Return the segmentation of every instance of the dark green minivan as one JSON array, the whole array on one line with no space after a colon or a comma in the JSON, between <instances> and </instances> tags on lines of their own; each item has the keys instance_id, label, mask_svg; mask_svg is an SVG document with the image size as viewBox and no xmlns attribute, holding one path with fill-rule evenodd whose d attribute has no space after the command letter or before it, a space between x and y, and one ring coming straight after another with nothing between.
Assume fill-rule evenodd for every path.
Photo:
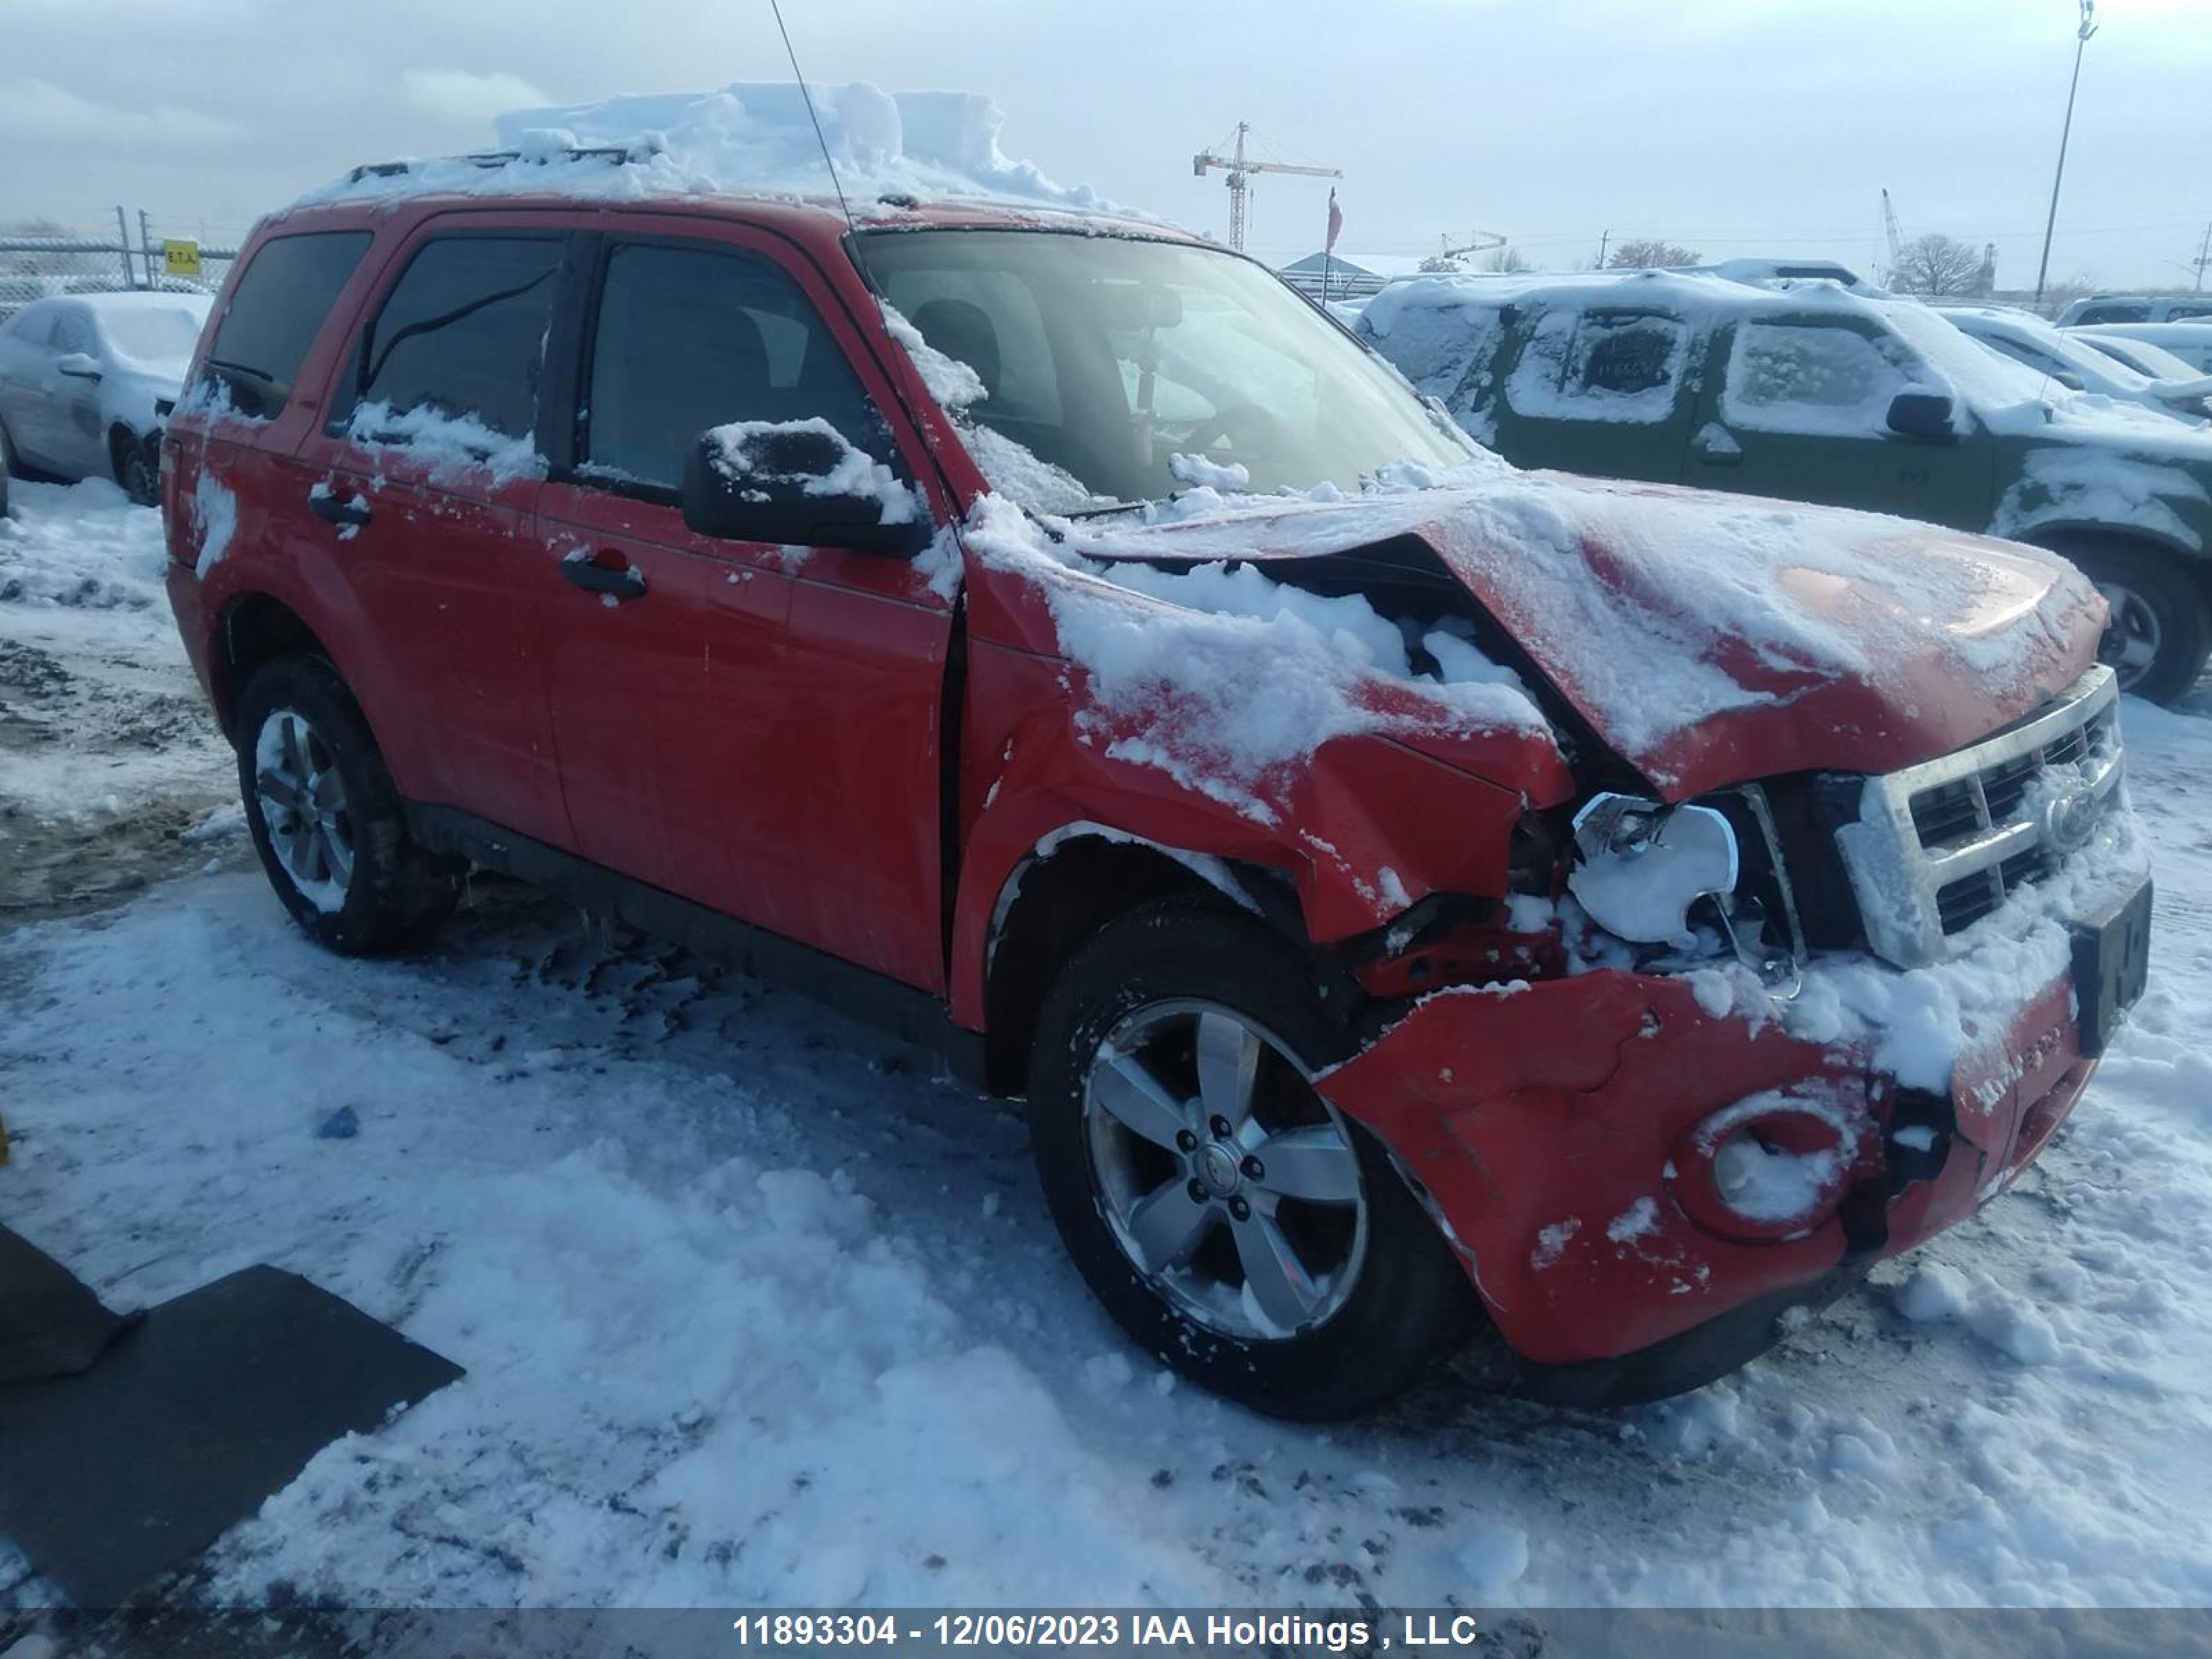
<instances>
[{"instance_id":1,"label":"dark green minivan","mask_svg":"<svg viewBox=\"0 0 2212 1659\"><path fill-rule=\"evenodd\" d=\"M1829 282L1756 283L1713 275L1650 272L1615 276L1425 278L1392 285L1367 302L1354 328L1479 441L1518 465L1673 483L1867 509L2015 538L2063 554L2098 583L2112 607L2105 653L2127 690L2165 702L2191 688L2212 649L2212 434L2138 407L2077 393L1975 343L1927 306Z\"/></svg>"}]
</instances>

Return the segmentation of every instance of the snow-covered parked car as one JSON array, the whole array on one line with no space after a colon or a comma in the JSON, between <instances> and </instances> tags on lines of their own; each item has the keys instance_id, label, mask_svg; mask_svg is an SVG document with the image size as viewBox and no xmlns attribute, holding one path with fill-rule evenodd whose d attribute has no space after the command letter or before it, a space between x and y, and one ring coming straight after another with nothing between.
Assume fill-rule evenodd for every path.
<instances>
[{"instance_id":1,"label":"snow-covered parked car","mask_svg":"<svg viewBox=\"0 0 2212 1659\"><path fill-rule=\"evenodd\" d=\"M2014 307L1945 305L1941 314L1972 338L2072 390L2130 404L2202 426L2212 415L2212 377L2175 360L2176 374L2154 374L2145 372L2100 349L2079 333L2063 331L2027 312Z\"/></svg>"},{"instance_id":2,"label":"snow-covered parked car","mask_svg":"<svg viewBox=\"0 0 2212 1659\"><path fill-rule=\"evenodd\" d=\"M2201 373L2212 373L2212 322L2188 321L2069 325L2064 331L2096 343L2110 339L2139 342L2154 346L2191 366Z\"/></svg>"},{"instance_id":3,"label":"snow-covered parked car","mask_svg":"<svg viewBox=\"0 0 2212 1659\"><path fill-rule=\"evenodd\" d=\"M178 626L236 753L246 821L277 898L313 939L353 954L422 939L458 902L471 860L795 980L945 1052L985 1088L1027 1097L1036 1170L1071 1256L1111 1316L1167 1365L1267 1412L1324 1418L1384 1401L1470 1342L1499 1386L1595 1403L1686 1389L1768 1346L1785 1310L1820 1303L2002 1192L2068 1115L2147 973L2148 868L2126 796L2115 677L2094 660L2105 605L2066 562L2031 549L1875 516L1523 472L1485 453L1264 266L1191 236L1062 202L933 201L933 171L823 200L725 163L655 107L655 147L570 150L547 132L593 133L589 111L540 115L518 154L365 169L260 227L231 276L174 421L164 502ZM988 159L991 130L928 94L915 124ZM775 94L735 88L702 115L708 142ZM905 105L873 94L871 154L893 149Z\"/></svg>"},{"instance_id":4,"label":"snow-covered parked car","mask_svg":"<svg viewBox=\"0 0 2212 1659\"><path fill-rule=\"evenodd\" d=\"M114 292L48 297L25 306L0 325L0 452L9 465L66 478L112 477L137 501L150 505L157 500L160 434L213 301L209 295L168 292Z\"/></svg>"},{"instance_id":5,"label":"snow-covered parked car","mask_svg":"<svg viewBox=\"0 0 2212 1659\"><path fill-rule=\"evenodd\" d=\"M1925 304L1826 282L1737 281L1708 274L1642 273L1420 279L1393 285L1370 301L1355 327L1423 392L1439 398L1469 434L1516 464L1869 509L2029 543L2064 555L2093 579L2111 604L2105 654L2127 690L2168 702L2193 687L2212 651L2212 433L2108 398L2083 396L1978 343Z\"/></svg>"}]
</instances>

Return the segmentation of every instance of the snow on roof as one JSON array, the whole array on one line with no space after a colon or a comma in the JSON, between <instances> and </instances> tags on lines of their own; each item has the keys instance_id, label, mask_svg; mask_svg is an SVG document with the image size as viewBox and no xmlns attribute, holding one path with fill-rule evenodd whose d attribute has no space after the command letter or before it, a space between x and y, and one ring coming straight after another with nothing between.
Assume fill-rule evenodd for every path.
<instances>
[{"instance_id":1,"label":"snow on roof","mask_svg":"<svg viewBox=\"0 0 2212 1659\"><path fill-rule=\"evenodd\" d=\"M823 133L820 141L797 82L736 83L710 92L615 96L591 103L512 112L492 124L502 154L362 167L301 198L299 205L444 193L487 195L555 193L600 199L630 200L658 196L737 195L832 203L837 194L822 152L824 141L836 163L836 182L859 213L885 198L996 203L1074 211L1117 210L1087 185L1060 185L1031 163L1008 157L998 145L1004 115L989 98L972 93L933 91L887 93L867 82L815 87L812 96Z\"/></svg>"}]
</instances>

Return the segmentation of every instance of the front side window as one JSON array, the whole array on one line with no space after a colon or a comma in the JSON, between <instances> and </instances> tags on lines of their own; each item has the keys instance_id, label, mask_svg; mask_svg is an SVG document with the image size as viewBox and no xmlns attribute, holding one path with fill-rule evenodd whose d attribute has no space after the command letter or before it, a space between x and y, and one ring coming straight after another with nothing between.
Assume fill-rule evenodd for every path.
<instances>
[{"instance_id":1,"label":"front side window","mask_svg":"<svg viewBox=\"0 0 2212 1659\"><path fill-rule=\"evenodd\" d=\"M973 373L933 379L933 388L962 428L969 453L994 488L1033 511L1103 511L1170 495L1201 478L1261 491L1331 484L1354 489L1363 477L1396 462L1442 469L1467 463L1477 453L1366 351L1261 266L1217 249L1177 242L1036 231L928 229L870 232L855 256L890 307L912 325L921 346Z\"/></svg>"},{"instance_id":2,"label":"front side window","mask_svg":"<svg viewBox=\"0 0 2212 1659\"><path fill-rule=\"evenodd\" d=\"M732 422L825 419L855 447L886 460L890 455L889 435L836 340L797 284L773 264L735 251L652 244L616 245L607 255L583 401L581 469L586 477L670 491L680 486L686 459L706 429Z\"/></svg>"},{"instance_id":3,"label":"front side window","mask_svg":"<svg viewBox=\"0 0 2212 1659\"><path fill-rule=\"evenodd\" d=\"M561 238L468 235L429 241L414 256L366 332L360 347L355 389L356 408L339 412L357 434L405 415L418 417L389 431L422 434L428 421L474 422L502 438L524 439L534 430L539 382L563 245Z\"/></svg>"},{"instance_id":4,"label":"front side window","mask_svg":"<svg viewBox=\"0 0 2212 1659\"><path fill-rule=\"evenodd\" d=\"M264 243L244 273L217 328L203 368L207 388L224 391L237 410L252 416L273 417L289 399L301 366L340 293L371 243L366 230L289 235Z\"/></svg>"},{"instance_id":5,"label":"front side window","mask_svg":"<svg viewBox=\"0 0 2212 1659\"><path fill-rule=\"evenodd\" d=\"M91 325L80 311L64 311L56 320L52 337L53 349L60 355L82 354L90 355L95 351L96 342Z\"/></svg>"},{"instance_id":6,"label":"front side window","mask_svg":"<svg viewBox=\"0 0 2212 1659\"><path fill-rule=\"evenodd\" d=\"M2149 308L2146 304L2094 304L2084 310L2078 320L2079 325L2142 322L2149 319Z\"/></svg>"},{"instance_id":7,"label":"front side window","mask_svg":"<svg viewBox=\"0 0 2212 1659\"><path fill-rule=\"evenodd\" d=\"M1747 322L1737 328L1722 397L1723 416L1730 425L1747 429L1830 435L1863 436L1884 432L1888 406L1909 379L1901 346L1889 353L1878 340L1849 327L1828 325Z\"/></svg>"}]
</instances>

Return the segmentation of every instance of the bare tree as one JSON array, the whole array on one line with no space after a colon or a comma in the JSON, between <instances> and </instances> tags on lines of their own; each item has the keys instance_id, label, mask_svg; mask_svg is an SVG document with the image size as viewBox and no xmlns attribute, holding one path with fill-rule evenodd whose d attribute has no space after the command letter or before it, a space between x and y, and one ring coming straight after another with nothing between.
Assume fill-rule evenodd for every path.
<instances>
[{"instance_id":1,"label":"bare tree","mask_svg":"<svg viewBox=\"0 0 2212 1659\"><path fill-rule=\"evenodd\" d=\"M1480 269L1492 273L1514 273L1528 270L1530 267L1528 260L1508 243L1488 252L1482 261Z\"/></svg>"},{"instance_id":2,"label":"bare tree","mask_svg":"<svg viewBox=\"0 0 2212 1659\"><path fill-rule=\"evenodd\" d=\"M1700 257L1698 252L1660 239L1632 239L1621 241L1613 251L1606 262L1609 269L1652 269L1696 264Z\"/></svg>"},{"instance_id":3,"label":"bare tree","mask_svg":"<svg viewBox=\"0 0 2212 1659\"><path fill-rule=\"evenodd\" d=\"M1930 233L1905 244L1888 274L1889 286L1905 292L1931 296L1966 295L1979 291L1984 256L1968 245L1946 235Z\"/></svg>"}]
</instances>

